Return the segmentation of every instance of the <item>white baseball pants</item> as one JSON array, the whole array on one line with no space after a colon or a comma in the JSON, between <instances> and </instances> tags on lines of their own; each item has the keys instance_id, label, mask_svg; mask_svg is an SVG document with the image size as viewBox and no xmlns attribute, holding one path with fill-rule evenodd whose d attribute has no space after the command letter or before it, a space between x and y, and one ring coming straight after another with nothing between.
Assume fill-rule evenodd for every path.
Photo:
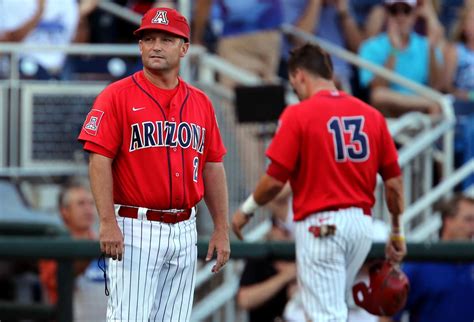
<instances>
[{"instance_id":1,"label":"white baseball pants","mask_svg":"<svg viewBox=\"0 0 474 322\"><path fill-rule=\"evenodd\" d=\"M295 231L295 239L298 274L298 281L302 295L302 301L307 319L313 322L346 322L348 313L347 299L352 298L352 286L356 275L364 262L372 244L372 217L363 214L362 210L358 208L348 208L337 211L322 212L314 214L302 221L296 222ZM324 224L336 224L336 234L328 237L316 237L308 231L310 226L320 226Z\"/></svg>"},{"instance_id":2,"label":"white baseball pants","mask_svg":"<svg viewBox=\"0 0 474 322\"><path fill-rule=\"evenodd\" d=\"M110 282L109 286L110 294L107 310L107 321L190 321L193 300L195 281L197 254L197 237L195 213L194 208L190 219L174 224L169 224L153 221L117 217L117 221L124 237L125 252L122 261L109 259L107 270Z\"/></svg>"}]
</instances>

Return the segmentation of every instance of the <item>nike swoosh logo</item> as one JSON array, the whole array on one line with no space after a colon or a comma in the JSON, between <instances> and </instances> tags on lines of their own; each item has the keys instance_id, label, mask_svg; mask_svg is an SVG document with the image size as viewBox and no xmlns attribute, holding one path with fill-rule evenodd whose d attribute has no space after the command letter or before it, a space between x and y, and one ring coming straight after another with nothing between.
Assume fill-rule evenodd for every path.
<instances>
[{"instance_id":1,"label":"nike swoosh logo","mask_svg":"<svg viewBox=\"0 0 474 322\"><path fill-rule=\"evenodd\" d=\"M139 108L134 107L133 106L132 111L136 112L134 111L139 111L145 109L145 107Z\"/></svg>"}]
</instances>

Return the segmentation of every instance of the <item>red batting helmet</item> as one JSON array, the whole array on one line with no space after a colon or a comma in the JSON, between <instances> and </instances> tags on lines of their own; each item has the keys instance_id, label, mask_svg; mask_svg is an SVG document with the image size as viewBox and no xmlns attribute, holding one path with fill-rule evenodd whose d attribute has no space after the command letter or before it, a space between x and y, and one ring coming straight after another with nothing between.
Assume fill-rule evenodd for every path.
<instances>
[{"instance_id":1,"label":"red batting helmet","mask_svg":"<svg viewBox=\"0 0 474 322\"><path fill-rule=\"evenodd\" d=\"M369 269L369 287L363 282L354 285L352 290L355 303L370 313L379 316L392 316L404 307L408 296L409 288L409 281L406 275L400 269L398 265L394 266L388 261L380 261L373 264ZM358 296L362 295L362 299Z\"/></svg>"},{"instance_id":2,"label":"red batting helmet","mask_svg":"<svg viewBox=\"0 0 474 322\"><path fill-rule=\"evenodd\" d=\"M134 35L139 36L145 30L159 30L167 32L183 38L188 42L190 38L190 28L186 18L182 15L176 9L164 8L153 8L147 11L143 17L141 23L140 27L134 31Z\"/></svg>"}]
</instances>

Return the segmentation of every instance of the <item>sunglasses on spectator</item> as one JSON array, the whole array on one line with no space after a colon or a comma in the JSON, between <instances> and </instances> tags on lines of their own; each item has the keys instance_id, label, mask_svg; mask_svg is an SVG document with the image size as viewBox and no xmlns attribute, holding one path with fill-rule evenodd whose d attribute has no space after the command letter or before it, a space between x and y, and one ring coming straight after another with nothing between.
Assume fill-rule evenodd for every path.
<instances>
[{"instance_id":1,"label":"sunglasses on spectator","mask_svg":"<svg viewBox=\"0 0 474 322\"><path fill-rule=\"evenodd\" d=\"M395 16L401 13L405 15L409 15L413 10L413 9L411 6L403 4L404 5L400 5L399 4L395 5L387 6L388 13L391 15Z\"/></svg>"}]
</instances>

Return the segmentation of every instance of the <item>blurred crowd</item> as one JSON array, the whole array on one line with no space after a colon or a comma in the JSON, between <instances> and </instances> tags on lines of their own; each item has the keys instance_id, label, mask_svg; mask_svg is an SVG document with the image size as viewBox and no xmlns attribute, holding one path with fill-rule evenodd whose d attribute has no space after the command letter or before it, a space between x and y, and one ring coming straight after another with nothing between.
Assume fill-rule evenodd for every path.
<instances>
[{"instance_id":1,"label":"blurred crowd","mask_svg":"<svg viewBox=\"0 0 474 322\"><path fill-rule=\"evenodd\" d=\"M298 44L298 39L284 36L279 27L285 22L348 50L373 63L384 66L411 80L451 95L454 99L474 102L474 0L408 0L404 1L374 0L269 0L262 1L191 0L192 45L201 45L237 66L255 73L270 82L287 78L285 65L289 50ZM98 8L99 0L1 0L0 5L0 41L33 44L66 45L72 43L135 43L132 31L137 26ZM21 77L31 79L82 79L108 77L112 79L124 76L142 68L140 62L130 58L115 59L75 55L68 56L60 52L40 52L33 49L21 54L19 70ZM333 62L338 84L343 89L370 102L388 116L395 116L414 110L434 115L441 113L436 103L415 95L408 89L375 76L367 70L360 70L334 55ZM141 15L152 6L179 6L177 1L129 0L114 0L113 2ZM10 67L7 59L2 57L0 71L5 78ZM225 84L235 85L223 76L219 79Z\"/></svg>"},{"instance_id":2,"label":"blurred crowd","mask_svg":"<svg viewBox=\"0 0 474 322\"><path fill-rule=\"evenodd\" d=\"M456 115L474 114L474 0L228 0L190 0L192 7L190 19L192 36L191 45L200 45L241 68L257 74L271 84L287 79L286 64L289 50L300 42L297 38L285 36L279 29L282 24L287 23L343 48L366 60L393 71L417 83L428 86L449 96L453 100ZM16 42L34 45L66 45L74 43L107 44L137 43L132 34L137 25L119 18L99 8L99 0L0 0L0 42ZM243 273L237 303L242 308L250 311L250 321L272 321L285 315L297 316L296 268L294 263L267 259L248 261ZM108 57L77 55L67 55L62 52L42 52L31 49L20 55L18 71L22 79L49 80L114 80L141 69L141 62L135 57ZM374 105L387 117L397 117L412 110L431 115L435 119L441 117L442 110L438 103L416 94L407 88L378 77L368 70L357 68L337 56L332 56L338 87ZM407 309L413 312L412 316L436 312L442 309L435 300L422 301L421 289L447 295L451 286L463 284L468 286L452 305L440 314L449 321L461 302L463 310L469 308L465 301L474 297L473 264L439 266L435 262L424 265L416 264L405 266L414 286L423 285L411 296ZM78 238L94 239L92 199L89 190L80 185L74 184L65 188L59 202L59 211L72 236ZM440 236L444 240L471 240L474 236L473 199L457 196L442 212L443 227ZM79 284L76 299L89 303L80 290L102 295L103 279L97 269L97 262L77 262L76 268ZM55 263L42 262L39 269L44 289L43 296L46 301L55 302ZM153 6L179 6L177 1L129 0L112 0L140 15ZM269 240L292 240L291 231L282 218L274 217ZM0 79L8 77L12 67L8 55L0 53ZM458 281L433 285L430 276L447 276L455 279L457 273ZM218 80L224 85L231 88L237 84L223 75ZM0 298L12 298L12 294L2 294ZM103 310L103 303L97 303L99 312ZM87 287L93 287L102 290L92 292ZM86 307L91 304L78 304L78 307ZM369 321L365 315L360 321ZM80 215L79 223L73 218Z\"/></svg>"},{"instance_id":3,"label":"blurred crowd","mask_svg":"<svg viewBox=\"0 0 474 322\"><path fill-rule=\"evenodd\" d=\"M287 78L285 67L288 53L300 40L285 35L279 29L282 24L290 24L343 48L375 64L386 67L411 80L450 95L455 101L468 102L472 109L474 98L474 0L407 0L403 1L377 0L269 0L263 1L191 0L192 45L201 45L237 66L254 73L271 83ZM73 43L136 43L132 33L136 25L100 9L99 0L1 0L0 5L0 41L32 44L65 45ZM59 51L42 52L32 49L21 54L19 70L22 79L116 79L141 69L141 62L135 58L116 58L66 54ZM364 69L358 69L339 57L332 56L339 87L369 102L391 118L409 111L418 111L437 116L442 110L437 103L416 95L410 89L389 82ZM178 1L130 0L113 0L115 4L125 7L140 15L153 6L178 7ZM0 75L7 77L10 65L6 55L0 55ZM219 80L225 85L234 86L234 82L222 75Z\"/></svg>"}]
</instances>

